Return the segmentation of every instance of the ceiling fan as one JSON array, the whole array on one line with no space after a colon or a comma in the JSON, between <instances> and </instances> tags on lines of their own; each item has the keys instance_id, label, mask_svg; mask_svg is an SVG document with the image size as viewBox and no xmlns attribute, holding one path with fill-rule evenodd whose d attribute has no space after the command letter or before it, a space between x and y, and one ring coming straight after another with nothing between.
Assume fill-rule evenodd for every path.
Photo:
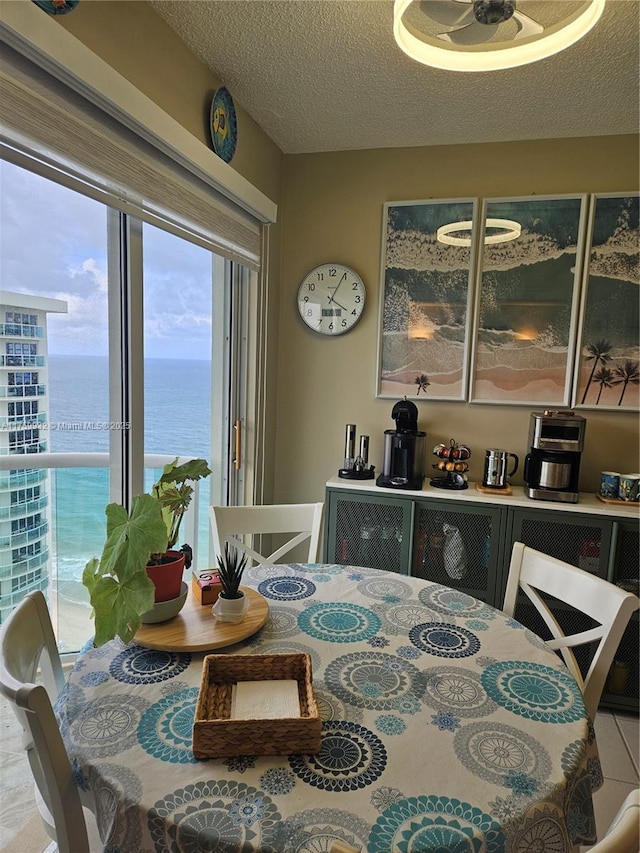
<instances>
[{"instance_id":1,"label":"ceiling fan","mask_svg":"<svg viewBox=\"0 0 640 853\"><path fill-rule=\"evenodd\" d=\"M600 19L605 6L605 0L491 0L394 0L393 29L396 42L407 55L421 63L445 70L466 71L483 71L507 69L546 58L565 49L586 35Z\"/></svg>"},{"instance_id":2,"label":"ceiling fan","mask_svg":"<svg viewBox=\"0 0 640 853\"><path fill-rule=\"evenodd\" d=\"M499 33L505 23L511 21L517 28L511 38L516 39L541 34L545 26L518 10L516 0L434 0L423 5L427 7L424 12L437 22L456 27L453 29L437 33L439 39L461 45L471 45L485 42L494 37L503 38Z\"/></svg>"}]
</instances>

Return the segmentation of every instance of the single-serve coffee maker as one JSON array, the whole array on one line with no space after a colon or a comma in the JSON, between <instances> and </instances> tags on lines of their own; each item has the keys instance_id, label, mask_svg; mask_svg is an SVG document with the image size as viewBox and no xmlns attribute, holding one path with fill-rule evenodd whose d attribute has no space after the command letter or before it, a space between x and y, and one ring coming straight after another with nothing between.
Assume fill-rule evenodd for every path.
<instances>
[{"instance_id":1,"label":"single-serve coffee maker","mask_svg":"<svg viewBox=\"0 0 640 853\"><path fill-rule=\"evenodd\" d=\"M534 499L576 503L579 499L579 490L578 483L581 454L584 447L586 420L572 411L554 411L546 410L542 413L532 413L529 434L530 451L525 458L524 468L525 494Z\"/></svg>"},{"instance_id":2,"label":"single-serve coffee maker","mask_svg":"<svg viewBox=\"0 0 640 853\"><path fill-rule=\"evenodd\" d=\"M375 481L378 486L385 487L420 490L422 486L424 475L424 465L426 432L419 431L417 426L418 410L415 404L405 399L393 405L392 416L396 423L396 430L384 430L384 454L382 472Z\"/></svg>"}]
</instances>

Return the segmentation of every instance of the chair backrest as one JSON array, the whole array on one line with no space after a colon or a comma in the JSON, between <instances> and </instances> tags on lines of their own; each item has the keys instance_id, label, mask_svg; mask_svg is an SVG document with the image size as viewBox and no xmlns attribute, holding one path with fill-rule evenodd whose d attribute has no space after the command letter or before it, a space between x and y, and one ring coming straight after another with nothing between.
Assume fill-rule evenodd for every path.
<instances>
[{"instance_id":1,"label":"chair backrest","mask_svg":"<svg viewBox=\"0 0 640 853\"><path fill-rule=\"evenodd\" d=\"M64 676L46 601L42 593L37 591L28 594L0 627L0 693L8 700L24 730L23 742L36 784L36 799L45 829L56 842L60 853L88 853L89 845L85 820L78 790L52 705L58 697L64 685Z\"/></svg>"},{"instance_id":2,"label":"chair backrest","mask_svg":"<svg viewBox=\"0 0 640 853\"><path fill-rule=\"evenodd\" d=\"M602 840L589 849L589 853L638 853L640 849L640 788L635 788L626 798Z\"/></svg>"},{"instance_id":3,"label":"chair backrest","mask_svg":"<svg viewBox=\"0 0 640 853\"><path fill-rule=\"evenodd\" d=\"M305 562L315 563L318 559L323 510L324 505L321 503L226 507L210 506L210 526L214 561L224 552L224 543L228 542L248 555L249 563L267 564L279 562L298 545L308 539L309 545ZM264 555L245 543L242 537L250 534L295 534L270 554Z\"/></svg>"},{"instance_id":4,"label":"chair backrest","mask_svg":"<svg viewBox=\"0 0 640 853\"><path fill-rule=\"evenodd\" d=\"M523 591L531 601L544 621L552 636L547 645L561 654L569 670L579 685L589 714L594 719L609 670L632 613L640 607L640 598L593 574L516 542L513 547L503 609L509 616L514 616L519 589ZM566 636L541 593L568 604L597 623L596 627ZM572 649L578 646L597 643L587 674L583 677Z\"/></svg>"}]
</instances>

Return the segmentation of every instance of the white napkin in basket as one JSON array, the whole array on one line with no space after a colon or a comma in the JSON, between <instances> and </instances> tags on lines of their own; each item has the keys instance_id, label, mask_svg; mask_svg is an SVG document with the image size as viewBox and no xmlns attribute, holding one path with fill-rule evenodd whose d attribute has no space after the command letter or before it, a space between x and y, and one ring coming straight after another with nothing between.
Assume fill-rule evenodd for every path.
<instances>
[{"instance_id":1,"label":"white napkin in basket","mask_svg":"<svg viewBox=\"0 0 640 853\"><path fill-rule=\"evenodd\" d=\"M300 717L300 709L298 689L298 682L294 679L270 680L240 681L233 686L230 717L234 719L270 719Z\"/></svg>"}]
</instances>

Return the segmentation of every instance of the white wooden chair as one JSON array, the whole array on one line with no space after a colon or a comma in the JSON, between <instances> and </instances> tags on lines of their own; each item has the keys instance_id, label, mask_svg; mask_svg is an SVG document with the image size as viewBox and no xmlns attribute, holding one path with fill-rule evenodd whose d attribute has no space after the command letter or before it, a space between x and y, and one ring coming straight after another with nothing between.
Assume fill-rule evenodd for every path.
<instances>
[{"instance_id":1,"label":"white wooden chair","mask_svg":"<svg viewBox=\"0 0 640 853\"><path fill-rule=\"evenodd\" d=\"M589 849L589 853L639 853L640 849L640 788L636 788L627 796L612 822L604 837L597 843Z\"/></svg>"},{"instance_id":2,"label":"white wooden chair","mask_svg":"<svg viewBox=\"0 0 640 853\"><path fill-rule=\"evenodd\" d=\"M560 652L567 667L580 687L589 715L594 719L609 670L632 613L640 607L640 598L593 574L516 542L513 548L503 608L506 614L514 617L519 590L523 591L533 603L553 637L546 642L549 647ZM598 624L594 627L576 634L566 636L540 592L566 603L589 617ZM583 678L572 648L598 642L587 673Z\"/></svg>"},{"instance_id":3,"label":"white wooden chair","mask_svg":"<svg viewBox=\"0 0 640 853\"><path fill-rule=\"evenodd\" d=\"M88 853L90 846L84 813L70 763L52 707L64 685L64 676L47 605L43 593L37 591L28 594L0 627L0 693L8 700L24 730L23 741L35 782L36 803L46 832L55 843L60 853ZM50 845L47 850L56 849Z\"/></svg>"},{"instance_id":4,"label":"white wooden chair","mask_svg":"<svg viewBox=\"0 0 640 853\"><path fill-rule=\"evenodd\" d=\"M254 563L263 564L278 563L298 545L309 539L309 544L305 562L317 563L319 548L324 503L224 507L210 506L210 525L214 565L219 555L223 554L226 541L248 555L250 565ZM245 543L243 537L250 534L295 534L271 553L264 555Z\"/></svg>"}]
</instances>

